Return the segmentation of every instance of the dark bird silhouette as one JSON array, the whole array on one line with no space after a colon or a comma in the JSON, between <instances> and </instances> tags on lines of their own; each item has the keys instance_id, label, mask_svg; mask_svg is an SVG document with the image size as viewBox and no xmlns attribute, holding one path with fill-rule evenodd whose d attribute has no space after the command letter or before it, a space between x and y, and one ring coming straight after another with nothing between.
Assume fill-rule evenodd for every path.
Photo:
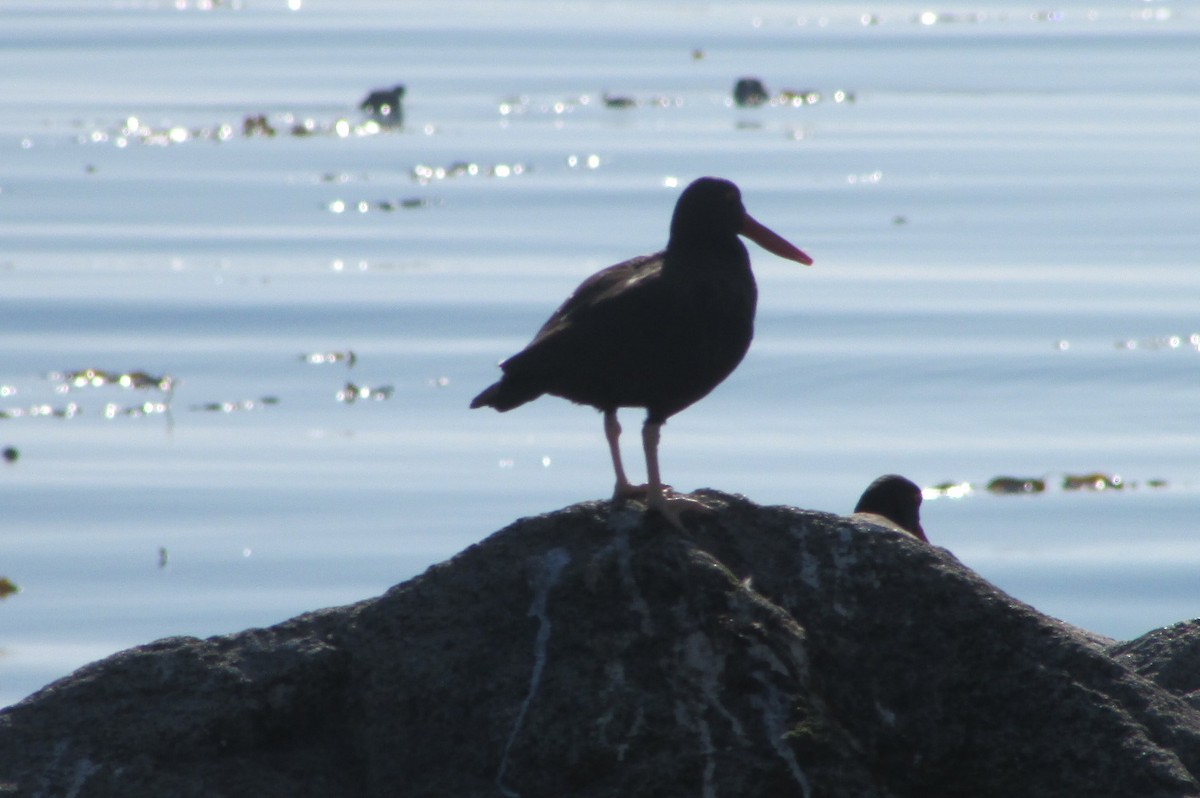
<instances>
[{"instance_id":1,"label":"dark bird silhouette","mask_svg":"<svg viewBox=\"0 0 1200 798\"><path fill-rule=\"evenodd\" d=\"M403 110L402 103L406 90L405 85L399 84L391 88L372 90L359 104L360 109L385 126L398 127L403 124Z\"/></svg>"},{"instance_id":2,"label":"dark bird silhouette","mask_svg":"<svg viewBox=\"0 0 1200 798\"><path fill-rule=\"evenodd\" d=\"M854 510L855 513L872 514L886 519L924 542L929 543L919 519L919 509L922 502L922 492L919 486L902 476L891 474L880 477L870 484L860 498Z\"/></svg>"},{"instance_id":3,"label":"dark bird silhouette","mask_svg":"<svg viewBox=\"0 0 1200 798\"><path fill-rule=\"evenodd\" d=\"M813 262L806 254L753 219L744 209L738 188L729 181L706 177L689 184L676 203L666 250L613 265L587 278L548 320L525 349L501 363L504 376L473 399L471 408L489 406L505 412L546 394L599 408L604 414L604 427L616 476L614 502L643 495L649 508L659 511L678 524L681 510L704 506L681 496L668 497L660 475L657 453L661 428L668 418L702 398L727 377L742 360L752 340L757 293L748 254L738 237L742 234L778 256L809 265ZM642 435L649 483L634 487L625 475L620 456L617 411L624 406L647 409Z\"/></svg>"},{"instance_id":4,"label":"dark bird silhouette","mask_svg":"<svg viewBox=\"0 0 1200 798\"><path fill-rule=\"evenodd\" d=\"M736 82L733 92L734 101L737 105L743 107L753 107L763 105L769 101L769 96L767 90L762 81L756 78L741 78Z\"/></svg>"}]
</instances>

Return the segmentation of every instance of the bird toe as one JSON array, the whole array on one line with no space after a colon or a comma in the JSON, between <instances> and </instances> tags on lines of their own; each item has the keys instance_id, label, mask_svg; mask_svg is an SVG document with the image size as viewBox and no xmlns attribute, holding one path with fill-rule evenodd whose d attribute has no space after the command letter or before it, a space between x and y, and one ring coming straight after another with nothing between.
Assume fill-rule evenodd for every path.
<instances>
[{"instance_id":1,"label":"bird toe","mask_svg":"<svg viewBox=\"0 0 1200 798\"><path fill-rule=\"evenodd\" d=\"M649 495L646 502L648 512L656 512L661 515L679 530L684 531L685 527L682 518L685 513L694 513L710 515L715 511L702 502L689 496L677 494L668 496L664 493Z\"/></svg>"}]
</instances>

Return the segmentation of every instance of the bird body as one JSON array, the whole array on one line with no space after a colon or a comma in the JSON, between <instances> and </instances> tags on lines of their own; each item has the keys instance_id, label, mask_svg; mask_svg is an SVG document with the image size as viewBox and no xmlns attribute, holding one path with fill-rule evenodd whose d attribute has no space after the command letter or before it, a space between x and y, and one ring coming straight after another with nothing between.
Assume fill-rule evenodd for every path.
<instances>
[{"instance_id":1,"label":"bird body","mask_svg":"<svg viewBox=\"0 0 1200 798\"><path fill-rule=\"evenodd\" d=\"M649 417L661 422L708 394L741 362L751 342L757 292L744 247L737 241L745 267L730 275L716 269L694 268L666 251L616 264L588 278L552 316L526 348L501 364L505 375L491 396L486 392L476 401L506 411L547 393L606 411L624 407L645 407Z\"/></svg>"},{"instance_id":2,"label":"bird body","mask_svg":"<svg viewBox=\"0 0 1200 798\"><path fill-rule=\"evenodd\" d=\"M658 429L672 416L707 395L737 367L752 341L757 292L748 252L737 236L742 233L779 255L808 264L811 258L746 215L736 186L727 181L701 177L685 190L676 206L667 247L661 252L624 261L592 275L553 313L526 348L501 363L503 378L476 396L470 407L490 406L505 412L546 394L595 407L605 413L605 428L617 475L616 499L643 492L625 481L616 440L620 432L615 415L619 407L643 407L648 411L643 436L650 482L645 491L650 505L662 510L666 501L657 472Z\"/></svg>"}]
</instances>

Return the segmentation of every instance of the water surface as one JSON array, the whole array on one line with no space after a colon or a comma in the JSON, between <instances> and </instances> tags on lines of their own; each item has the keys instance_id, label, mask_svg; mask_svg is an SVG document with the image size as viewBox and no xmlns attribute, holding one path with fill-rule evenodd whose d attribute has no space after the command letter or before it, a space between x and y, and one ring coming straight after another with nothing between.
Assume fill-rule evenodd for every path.
<instances>
[{"instance_id":1,"label":"water surface","mask_svg":"<svg viewBox=\"0 0 1200 798\"><path fill-rule=\"evenodd\" d=\"M898 471L923 484L971 482L972 494L926 501L925 526L933 541L1037 609L1119 639L1197 615L1197 346L1200 78L1194 68L1200 25L1178 4L1114 2L931 8L901 2L800 4L626 3L128 2L5 3L0 10L0 420L0 442L20 455L0 470L0 573L22 589L0 602L0 702L10 703L89 660L163 636L222 634L374 595L520 517L607 495L612 480L597 414L551 398L502 416L465 407L575 284L598 267L661 247L678 190L704 173L734 178L755 216L815 256L811 270L752 252L761 290L757 338L743 366L711 396L670 421L661 447L665 477L681 490L709 486L770 502L845 513L874 476ZM407 84L403 127L373 128L355 106L369 88ZM818 102L737 109L729 98L735 79L757 75L772 91L818 92ZM171 389L69 384L67 372L172 377ZM1098 493L1062 490L1064 475L1121 474L1126 488ZM1000 475L1046 479L1040 495L990 495L983 486ZM245 118L262 115L276 135L244 135ZM627 465L641 474L636 434L627 434ZM356 361L314 362L310 355L353 352ZM604 94L632 98L634 108L607 108Z\"/></svg>"}]
</instances>

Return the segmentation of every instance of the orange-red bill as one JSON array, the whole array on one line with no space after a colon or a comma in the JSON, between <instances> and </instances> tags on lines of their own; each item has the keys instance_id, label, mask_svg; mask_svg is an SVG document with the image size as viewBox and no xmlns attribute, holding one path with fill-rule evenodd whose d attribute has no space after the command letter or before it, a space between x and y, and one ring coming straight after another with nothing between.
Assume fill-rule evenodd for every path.
<instances>
[{"instance_id":1,"label":"orange-red bill","mask_svg":"<svg viewBox=\"0 0 1200 798\"><path fill-rule=\"evenodd\" d=\"M798 262L805 265L812 265L813 261L811 257L777 234L753 219L750 215L746 214L741 228L739 232L768 251L780 257Z\"/></svg>"}]
</instances>

